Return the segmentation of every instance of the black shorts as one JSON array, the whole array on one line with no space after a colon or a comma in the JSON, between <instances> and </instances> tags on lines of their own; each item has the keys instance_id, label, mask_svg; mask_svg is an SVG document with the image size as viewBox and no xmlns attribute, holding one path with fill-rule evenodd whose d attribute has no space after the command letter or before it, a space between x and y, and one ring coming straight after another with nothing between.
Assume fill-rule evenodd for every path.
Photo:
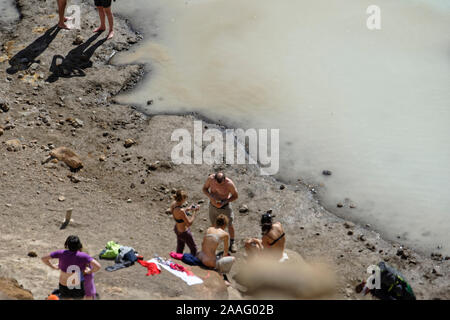
<instances>
[{"instance_id":1,"label":"black shorts","mask_svg":"<svg viewBox=\"0 0 450 320\"><path fill-rule=\"evenodd\" d=\"M75 288L70 290L68 287L61 284L59 284L59 293L61 297L61 298L65 298L80 299L84 298L85 294L84 285L84 281L81 281L80 287L82 288L78 289Z\"/></svg>"},{"instance_id":2,"label":"black shorts","mask_svg":"<svg viewBox=\"0 0 450 320\"><path fill-rule=\"evenodd\" d=\"M94 0L95 6L100 7L108 8L112 6L111 5L112 1L110 0Z\"/></svg>"}]
</instances>

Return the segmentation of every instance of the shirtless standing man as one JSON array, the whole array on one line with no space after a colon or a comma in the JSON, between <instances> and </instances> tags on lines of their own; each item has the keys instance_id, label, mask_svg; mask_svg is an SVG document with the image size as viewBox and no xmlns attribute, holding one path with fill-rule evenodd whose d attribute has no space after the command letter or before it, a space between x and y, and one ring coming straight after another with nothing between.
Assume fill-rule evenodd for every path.
<instances>
[{"instance_id":1,"label":"shirtless standing man","mask_svg":"<svg viewBox=\"0 0 450 320\"><path fill-rule=\"evenodd\" d=\"M215 225L216 218L222 213L229 218L228 230L230 235L230 250L232 253L236 252L236 248L234 242L235 233L233 224L234 216L230 203L234 201L238 198L237 190L232 180L226 177L222 171L209 176L203 188L204 195L207 195L210 200L209 210L209 214L211 225Z\"/></svg>"}]
</instances>

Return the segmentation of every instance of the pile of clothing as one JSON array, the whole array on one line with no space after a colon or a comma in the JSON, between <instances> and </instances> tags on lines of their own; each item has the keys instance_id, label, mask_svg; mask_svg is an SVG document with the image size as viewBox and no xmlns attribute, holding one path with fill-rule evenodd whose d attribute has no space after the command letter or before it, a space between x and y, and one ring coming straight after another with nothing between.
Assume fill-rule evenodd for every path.
<instances>
[{"instance_id":1,"label":"pile of clothing","mask_svg":"<svg viewBox=\"0 0 450 320\"><path fill-rule=\"evenodd\" d=\"M122 246L117 243L113 241L109 241L105 247L99 255L100 259L115 260L115 265L106 267L105 270L111 272L121 269L126 268L134 264L138 259L142 259L142 257L138 256L137 252L134 248L126 246Z\"/></svg>"}]
</instances>

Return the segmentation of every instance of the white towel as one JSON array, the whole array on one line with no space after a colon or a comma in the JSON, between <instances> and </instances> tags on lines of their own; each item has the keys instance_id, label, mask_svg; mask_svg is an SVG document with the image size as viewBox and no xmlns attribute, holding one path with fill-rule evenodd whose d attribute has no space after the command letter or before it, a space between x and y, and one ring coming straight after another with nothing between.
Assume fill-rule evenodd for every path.
<instances>
[{"instance_id":1,"label":"white towel","mask_svg":"<svg viewBox=\"0 0 450 320\"><path fill-rule=\"evenodd\" d=\"M191 276L188 275L184 272L180 272L182 271L175 270L166 265L159 263L157 259L152 259L147 262L150 262L155 263L161 270L161 267L165 269L176 276L180 278L188 284L189 286L197 284L202 284L203 280L195 275Z\"/></svg>"}]
</instances>

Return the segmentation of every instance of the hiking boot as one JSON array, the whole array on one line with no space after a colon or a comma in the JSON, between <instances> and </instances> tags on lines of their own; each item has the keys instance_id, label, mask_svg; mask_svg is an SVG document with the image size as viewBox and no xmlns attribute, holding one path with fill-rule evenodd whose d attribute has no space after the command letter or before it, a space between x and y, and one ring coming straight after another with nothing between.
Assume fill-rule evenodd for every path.
<instances>
[{"instance_id":1,"label":"hiking boot","mask_svg":"<svg viewBox=\"0 0 450 320\"><path fill-rule=\"evenodd\" d=\"M230 247L230 252L235 253L237 252L237 249L235 243L232 243Z\"/></svg>"}]
</instances>

